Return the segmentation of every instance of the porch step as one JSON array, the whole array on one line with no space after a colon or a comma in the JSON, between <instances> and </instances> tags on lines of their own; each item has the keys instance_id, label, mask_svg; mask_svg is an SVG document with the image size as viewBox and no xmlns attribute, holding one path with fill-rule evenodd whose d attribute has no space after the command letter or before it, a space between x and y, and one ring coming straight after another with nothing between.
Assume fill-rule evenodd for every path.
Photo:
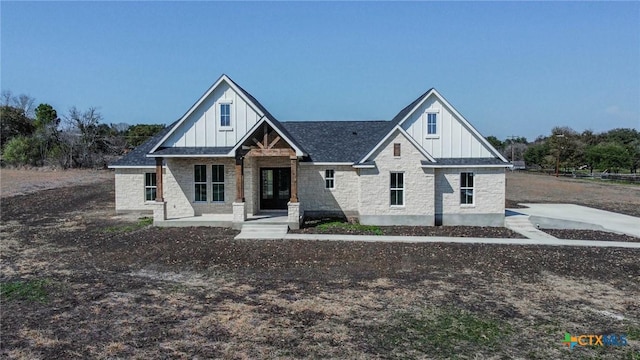
<instances>
[{"instance_id":1,"label":"porch step","mask_svg":"<svg viewBox=\"0 0 640 360\"><path fill-rule=\"evenodd\" d=\"M255 222L244 222L241 231L234 239L283 239L287 233L288 229L288 225L281 223Z\"/></svg>"}]
</instances>

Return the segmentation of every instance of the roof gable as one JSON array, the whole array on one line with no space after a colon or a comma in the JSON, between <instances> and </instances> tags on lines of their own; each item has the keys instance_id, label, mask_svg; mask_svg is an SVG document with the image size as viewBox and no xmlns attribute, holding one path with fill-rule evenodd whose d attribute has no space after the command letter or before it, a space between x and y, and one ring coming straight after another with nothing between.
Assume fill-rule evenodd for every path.
<instances>
[{"instance_id":1,"label":"roof gable","mask_svg":"<svg viewBox=\"0 0 640 360\"><path fill-rule=\"evenodd\" d=\"M238 139L261 118L269 114L265 107L245 90L239 86L227 76L223 74L189 109L153 147L149 153L153 153L162 147L222 147L235 145ZM219 101L228 102L232 104L232 116L236 122L228 131L218 130L216 107ZM232 102L235 98L236 104Z\"/></svg>"},{"instance_id":2,"label":"roof gable","mask_svg":"<svg viewBox=\"0 0 640 360\"><path fill-rule=\"evenodd\" d=\"M423 134L411 135L416 131L406 131L409 130L414 130L409 128L404 124L415 115L428 100L435 100L450 112L455 119L460 122L461 126L469 131L467 132L477 141L478 145L486 149L489 155L494 156L506 163L506 159L463 117L435 88L431 88L416 99L400 111L390 122L387 133L376 143L375 147L359 159L360 164L367 161L376 148L380 146L391 134L397 128L405 130L405 134L411 138L415 144L426 153L433 155L425 146L425 140ZM441 141L451 144L453 138L440 138ZM481 156L487 156L483 152Z\"/></svg>"}]
</instances>

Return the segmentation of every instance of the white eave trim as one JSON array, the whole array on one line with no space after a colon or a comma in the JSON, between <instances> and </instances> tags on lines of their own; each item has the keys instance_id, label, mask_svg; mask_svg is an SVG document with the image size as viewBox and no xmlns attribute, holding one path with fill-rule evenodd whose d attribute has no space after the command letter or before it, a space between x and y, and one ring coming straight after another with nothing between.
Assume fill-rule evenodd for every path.
<instances>
[{"instance_id":1,"label":"white eave trim","mask_svg":"<svg viewBox=\"0 0 640 360\"><path fill-rule=\"evenodd\" d=\"M234 157L234 155L228 153L226 154L185 154L181 155L177 154L170 155L154 154L147 154L146 157L155 158L217 158L230 157Z\"/></svg>"},{"instance_id":2,"label":"white eave trim","mask_svg":"<svg viewBox=\"0 0 640 360\"><path fill-rule=\"evenodd\" d=\"M308 166L349 166L353 165L353 162L299 162L299 165Z\"/></svg>"},{"instance_id":3,"label":"white eave trim","mask_svg":"<svg viewBox=\"0 0 640 360\"><path fill-rule=\"evenodd\" d=\"M181 125L209 96L220 84L224 81L235 91L237 95L241 97L260 117L264 117L264 115L256 105L248 98L244 94L237 86L227 75L223 74L200 98L178 121L169 132L158 141L151 150L150 153L155 152Z\"/></svg>"},{"instance_id":4,"label":"white eave trim","mask_svg":"<svg viewBox=\"0 0 640 360\"><path fill-rule=\"evenodd\" d=\"M502 164L480 165L448 165L440 164L434 163L436 164L428 164L422 165L419 167L424 168L510 168L513 166L510 164Z\"/></svg>"},{"instance_id":5,"label":"white eave trim","mask_svg":"<svg viewBox=\"0 0 640 360\"><path fill-rule=\"evenodd\" d=\"M123 169L130 168L149 169L155 169L156 167L157 166L149 165L141 165L137 166L133 165L110 165L106 167L112 169ZM162 165L164 169L166 166L166 165Z\"/></svg>"},{"instance_id":6,"label":"white eave trim","mask_svg":"<svg viewBox=\"0 0 640 360\"><path fill-rule=\"evenodd\" d=\"M372 169L377 167L375 165L367 164L357 164L352 166L354 167L352 168L361 169Z\"/></svg>"}]
</instances>

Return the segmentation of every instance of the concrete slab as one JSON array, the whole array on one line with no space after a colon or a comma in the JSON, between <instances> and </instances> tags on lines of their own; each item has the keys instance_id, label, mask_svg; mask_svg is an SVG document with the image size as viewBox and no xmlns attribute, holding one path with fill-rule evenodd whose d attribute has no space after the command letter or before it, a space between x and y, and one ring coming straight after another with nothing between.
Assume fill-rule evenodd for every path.
<instances>
[{"instance_id":1,"label":"concrete slab","mask_svg":"<svg viewBox=\"0 0 640 360\"><path fill-rule=\"evenodd\" d=\"M528 215L532 217L532 223L535 216L544 223L541 227L561 228L575 229L579 228L595 230L600 227L604 230L640 237L640 218L622 214L571 204L536 204L522 203L528 208L508 209L511 212Z\"/></svg>"},{"instance_id":2,"label":"concrete slab","mask_svg":"<svg viewBox=\"0 0 640 360\"><path fill-rule=\"evenodd\" d=\"M529 216L527 215L511 213L507 212L505 219L505 227L526 237L530 239L558 239L551 235L537 229L532 223Z\"/></svg>"}]
</instances>

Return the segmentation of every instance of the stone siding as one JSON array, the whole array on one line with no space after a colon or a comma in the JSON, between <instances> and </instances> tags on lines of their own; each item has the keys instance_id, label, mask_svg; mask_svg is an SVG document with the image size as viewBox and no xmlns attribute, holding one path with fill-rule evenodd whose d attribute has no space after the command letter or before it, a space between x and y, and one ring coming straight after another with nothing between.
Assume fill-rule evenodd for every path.
<instances>
[{"instance_id":1,"label":"stone siding","mask_svg":"<svg viewBox=\"0 0 640 360\"><path fill-rule=\"evenodd\" d=\"M396 131L380 148L372 157L376 164L376 169L360 169L360 181L359 212L362 219L366 218L373 222L384 221L381 217L387 216L394 220L390 223L396 222L403 218L410 219L410 223L420 222L424 220L425 224L433 225L434 205L434 171L430 169L422 169L419 162L425 158L416 147L400 132ZM404 172L404 206L390 206L390 172ZM394 143L400 143L401 156L394 157Z\"/></svg>"},{"instance_id":2,"label":"stone siding","mask_svg":"<svg viewBox=\"0 0 640 360\"><path fill-rule=\"evenodd\" d=\"M299 199L301 206L304 211L313 211L335 213L342 213L348 216L357 215L358 211L358 197L360 186L359 177L356 169L351 166L309 165L299 165L298 191ZM325 170L334 170L334 189L327 189L325 185Z\"/></svg>"},{"instance_id":3,"label":"stone siding","mask_svg":"<svg viewBox=\"0 0 640 360\"><path fill-rule=\"evenodd\" d=\"M505 191L505 170L502 168L495 169L489 168L458 168L454 169L436 169L436 195L435 199L436 207L436 214L441 215L442 220L444 225L466 224L458 219L464 219L464 216L450 216L449 219L456 219L455 222L447 221L447 214L466 215L490 214L504 217ZM474 205L461 205L460 198L460 174L463 172L474 172ZM475 225L478 221L470 220L468 225ZM471 219L474 217L466 217Z\"/></svg>"},{"instance_id":4,"label":"stone siding","mask_svg":"<svg viewBox=\"0 0 640 360\"><path fill-rule=\"evenodd\" d=\"M145 173L155 173L155 168L119 168L115 170L115 202L116 212L141 211L149 212L153 211L149 207L145 206Z\"/></svg>"}]
</instances>

